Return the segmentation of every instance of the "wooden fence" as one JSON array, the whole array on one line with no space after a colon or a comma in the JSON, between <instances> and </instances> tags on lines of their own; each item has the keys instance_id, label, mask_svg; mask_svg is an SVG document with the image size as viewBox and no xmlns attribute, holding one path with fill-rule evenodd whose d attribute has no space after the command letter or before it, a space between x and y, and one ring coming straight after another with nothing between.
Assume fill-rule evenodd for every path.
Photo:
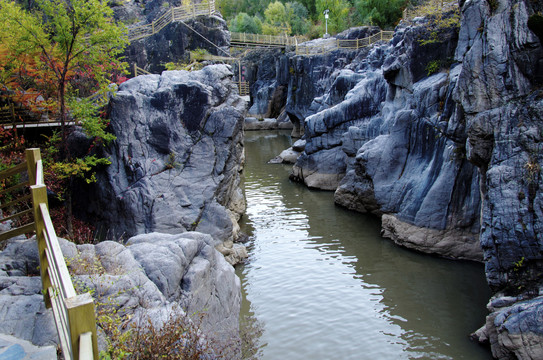
<instances>
[{"instance_id":1,"label":"wooden fence","mask_svg":"<svg viewBox=\"0 0 543 360\"><path fill-rule=\"evenodd\" d=\"M33 214L34 222L18 229L13 233L5 232L1 235L13 237L16 232L27 233L35 229L38 246L44 302L48 308L52 308L64 359L91 359L98 360L98 351L94 303L90 293L77 295L72 282L48 211L47 190L44 181L43 168L39 149L26 149L26 162L0 173L0 178L5 178L26 171L29 179L21 182L18 187L26 187L31 184L30 189L30 196L32 200L32 207L29 212ZM5 222L8 217L0 220Z\"/></svg>"},{"instance_id":2,"label":"wooden fence","mask_svg":"<svg viewBox=\"0 0 543 360\"><path fill-rule=\"evenodd\" d=\"M0 125L5 127L10 128L18 124L31 124L40 122L32 117L27 110L16 106L12 103L0 108Z\"/></svg>"},{"instance_id":3,"label":"wooden fence","mask_svg":"<svg viewBox=\"0 0 543 360\"><path fill-rule=\"evenodd\" d=\"M355 50L370 46L380 41L390 41L395 33L392 31L380 31L380 32L368 37L359 39L330 39L325 42L321 42L320 44L313 44L307 43L302 45L296 44L296 55L316 55L323 54L334 51L338 49L348 49Z\"/></svg>"},{"instance_id":4,"label":"wooden fence","mask_svg":"<svg viewBox=\"0 0 543 360\"><path fill-rule=\"evenodd\" d=\"M134 63L133 68L134 77L136 77L140 75L151 75L151 73L139 67L135 64Z\"/></svg>"},{"instance_id":5,"label":"wooden fence","mask_svg":"<svg viewBox=\"0 0 543 360\"><path fill-rule=\"evenodd\" d=\"M13 237L28 233L34 232L35 228L35 224L32 218L33 210L30 204L32 196L29 190L30 183L29 178L25 179L26 173L30 173L30 169L26 161L7 170L0 172L0 180L4 188L0 191L3 201L0 207L2 214L2 218L0 218L0 222L6 222L10 221L18 225L14 228L0 233L0 242ZM3 214L11 214L7 216L3 216Z\"/></svg>"},{"instance_id":6,"label":"wooden fence","mask_svg":"<svg viewBox=\"0 0 543 360\"><path fill-rule=\"evenodd\" d=\"M43 116L31 113L29 110L16 106L12 103L0 108L0 126L6 129L18 128L18 129L42 127L60 127L61 123L57 120L48 119L46 115ZM73 121L69 121L65 123L68 127L77 123Z\"/></svg>"},{"instance_id":7,"label":"wooden fence","mask_svg":"<svg viewBox=\"0 0 543 360\"><path fill-rule=\"evenodd\" d=\"M248 82L244 81L241 81L236 83L238 83L239 96L245 96L250 95L250 86Z\"/></svg>"},{"instance_id":8,"label":"wooden fence","mask_svg":"<svg viewBox=\"0 0 543 360\"><path fill-rule=\"evenodd\" d=\"M197 4L193 4L185 6L173 7L166 11L152 23L144 25L132 27L128 28L128 36L129 42L147 37L157 33L166 26L172 22L182 20L186 20L190 18L202 15L212 15L215 11L215 0L210 0Z\"/></svg>"},{"instance_id":9,"label":"wooden fence","mask_svg":"<svg viewBox=\"0 0 543 360\"><path fill-rule=\"evenodd\" d=\"M284 35L265 35L259 34L241 33L231 32L231 37L230 44L233 46L260 47L261 46L276 47L295 46L298 42L302 42L308 40L304 37L296 37Z\"/></svg>"}]
</instances>

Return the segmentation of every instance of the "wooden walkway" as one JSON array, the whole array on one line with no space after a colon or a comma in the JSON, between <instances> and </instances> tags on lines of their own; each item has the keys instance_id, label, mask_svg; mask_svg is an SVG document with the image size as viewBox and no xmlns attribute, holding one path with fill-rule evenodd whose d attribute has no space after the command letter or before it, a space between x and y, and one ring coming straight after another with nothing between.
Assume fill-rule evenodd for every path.
<instances>
[{"instance_id":1,"label":"wooden walkway","mask_svg":"<svg viewBox=\"0 0 543 360\"><path fill-rule=\"evenodd\" d=\"M196 16L207 15L209 16L215 13L215 0L209 0L207 3L193 4L186 6L173 7L168 10L152 23L144 25L131 27L128 30L128 37L129 41L138 40L156 34L166 26L171 23L177 21L181 21L196 17Z\"/></svg>"},{"instance_id":2,"label":"wooden walkway","mask_svg":"<svg viewBox=\"0 0 543 360\"><path fill-rule=\"evenodd\" d=\"M394 34L394 31L382 31L369 37L358 39L338 39L330 38L326 40L324 39L317 43L313 43L309 42L304 44L296 44L296 54L308 56L311 55L321 55L340 49L355 50L371 46L376 43L382 41L387 41L391 40Z\"/></svg>"},{"instance_id":3,"label":"wooden walkway","mask_svg":"<svg viewBox=\"0 0 543 360\"><path fill-rule=\"evenodd\" d=\"M10 104L0 108L0 125L5 129L11 129L15 128L19 129L45 127L60 127L61 123L57 120L50 120L38 119L30 114L30 112L11 103ZM66 125L74 125L76 122L67 122Z\"/></svg>"},{"instance_id":4,"label":"wooden walkway","mask_svg":"<svg viewBox=\"0 0 543 360\"><path fill-rule=\"evenodd\" d=\"M293 36L281 35L265 35L259 34L241 33L231 32L231 38L230 42L231 46L242 47L277 47L296 46L296 44L302 42L307 41L306 37L299 36L297 37Z\"/></svg>"},{"instance_id":5,"label":"wooden walkway","mask_svg":"<svg viewBox=\"0 0 543 360\"><path fill-rule=\"evenodd\" d=\"M155 20L152 23L128 28L128 35L129 41L133 41L145 38L156 34L169 24L176 21L183 21L198 16L205 15L210 16L216 12L215 5L215 0L210 0L206 3L194 4L186 6L173 7L166 11ZM292 37L284 35L277 36L273 35L252 34L231 32L231 45L235 46L250 47L277 47L294 46L297 42L306 41L305 37Z\"/></svg>"}]
</instances>

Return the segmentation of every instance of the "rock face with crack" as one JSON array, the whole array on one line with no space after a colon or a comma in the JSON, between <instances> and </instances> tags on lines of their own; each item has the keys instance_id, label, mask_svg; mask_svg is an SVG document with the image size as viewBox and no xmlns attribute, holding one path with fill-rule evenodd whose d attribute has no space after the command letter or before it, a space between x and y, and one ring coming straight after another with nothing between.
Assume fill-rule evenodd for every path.
<instances>
[{"instance_id":1,"label":"rock face with crack","mask_svg":"<svg viewBox=\"0 0 543 360\"><path fill-rule=\"evenodd\" d=\"M244 156L243 139L243 121L246 103L239 97L228 65L215 65L196 72L177 71L165 72L161 75L145 75L130 80L121 85L118 92L111 102L111 129L118 139L106 150L112 164L101 174L90 203L89 212L100 219L104 228L115 237L157 232L173 234L195 230L212 235L217 244L237 238L239 229L237 222L245 207L244 196L239 185Z\"/></svg>"}]
</instances>

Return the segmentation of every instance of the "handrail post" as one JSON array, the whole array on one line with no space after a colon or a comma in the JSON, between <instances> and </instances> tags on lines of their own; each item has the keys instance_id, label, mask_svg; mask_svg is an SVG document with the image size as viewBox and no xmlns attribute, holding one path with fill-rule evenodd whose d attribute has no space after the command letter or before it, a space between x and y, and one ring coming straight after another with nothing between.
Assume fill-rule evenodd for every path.
<instances>
[{"instance_id":1,"label":"handrail post","mask_svg":"<svg viewBox=\"0 0 543 360\"><path fill-rule=\"evenodd\" d=\"M41 160L41 156L40 149L38 148L30 148L25 150L25 151L29 181L30 185L36 185L36 165L39 160Z\"/></svg>"},{"instance_id":2,"label":"handrail post","mask_svg":"<svg viewBox=\"0 0 543 360\"><path fill-rule=\"evenodd\" d=\"M15 107L13 102L11 102L10 105L10 112L12 120L13 126L15 126L16 118L15 111Z\"/></svg>"},{"instance_id":3,"label":"handrail post","mask_svg":"<svg viewBox=\"0 0 543 360\"><path fill-rule=\"evenodd\" d=\"M33 185L30 187L31 191L33 208L35 227L37 243L38 243L38 249L40 265L40 273L42 281L42 291L44 299L44 302L47 308L51 308L51 300L48 293L48 289L52 286L51 280L49 277L48 262L45 249L47 247L44 234L45 226L42 215L41 217L40 203L48 204L47 195L47 187L43 184L38 185Z\"/></svg>"},{"instance_id":4,"label":"handrail post","mask_svg":"<svg viewBox=\"0 0 543 360\"><path fill-rule=\"evenodd\" d=\"M93 352L94 360L98 360L98 351L94 303L90 293L87 293L66 299L65 302L68 314L68 320L70 331L71 343L73 359L79 359L79 347L80 335L81 335L87 332L92 332Z\"/></svg>"},{"instance_id":5,"label":"handrail post","mask_svg":"<svg viewBox=\"0 0 543 360\"><path fill-rule=\"evenodd\" d=\"M173 8L172 6L171 11L172 22L175 22L175 15L174 6Z\"/></svg>"}]
</instances>

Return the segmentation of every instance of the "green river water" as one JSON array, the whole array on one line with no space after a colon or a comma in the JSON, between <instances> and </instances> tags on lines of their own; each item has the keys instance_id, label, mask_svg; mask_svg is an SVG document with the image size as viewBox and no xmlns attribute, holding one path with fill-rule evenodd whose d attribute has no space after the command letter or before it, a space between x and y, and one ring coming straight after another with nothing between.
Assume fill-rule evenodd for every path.
<instances>
[{"instance_id":1,"label":"green river water","mask_svg":"<svg viewBox=\"0 0 543 360\"><path fill-rule=\"evenodd\" d=\"M290 145L289 132L246 132L245 190L248 208L241 227L253 239L249 245L249 258L246 264L237 268L237 273L241 277L244 297L242 306L241 327L257 323L263 332L260 338L260 357L266 359L492 359L489 350L470 341L468 335L484 323L490 292L485 281L483 264L448 260L418 253L400 247L381 237L378 218L349 211L334 205L332 192L309 190L305 186L289 181L288 176L291 166L267 163Z\"/></svg>"}]
</instances>

